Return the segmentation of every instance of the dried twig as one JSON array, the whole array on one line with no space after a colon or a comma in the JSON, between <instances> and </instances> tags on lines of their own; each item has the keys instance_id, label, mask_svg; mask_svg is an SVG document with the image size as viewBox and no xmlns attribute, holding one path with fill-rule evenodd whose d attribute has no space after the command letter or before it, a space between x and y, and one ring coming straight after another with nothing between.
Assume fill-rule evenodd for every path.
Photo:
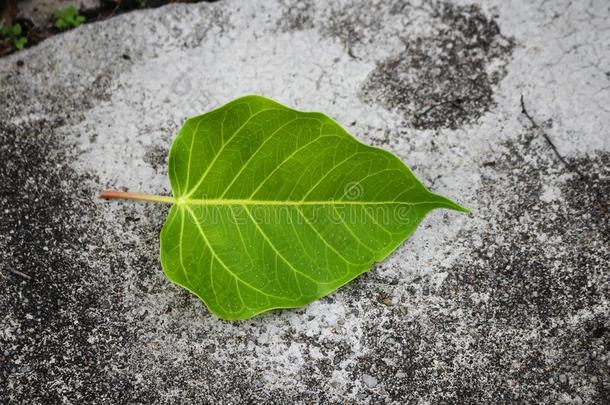
<instances>
[{"instance_id":1,"label":"dried twig","mask_svg":"<svg viewBox=\"0 0 610 405\"><path fill-rule=\"evenodd\" d=\"M591 184L590 178L580 171L577 167L566 160L560 153L552 141L550 137L536 122L526 109L523 95L521 95L520 100L522 114L528 119L534 129L535 128L541 134L552 150L560 162L570 171L578 175L581 180L590 187L588 187L589 189L595 196L602 213L607 214L609 210L608 208L607 197L603 196L599 190Z\"/></svg>"},{"instance_id":2,"label":"dried twig","mask_svg":"<svg viewBox=\"0 0 610 405\"><path fill-rule=\"evenodd\" d=\"M24 273L14 269L10 269L9 267L9 272L11 272L11 273L21 277L27 280L31 280L32 277Z\"/></svg>"},{"instance_id":3,"label":"dried twig","mask_svg":"<svg viewBox=\"0 0 610 405\"><path fill-rule=\"evenodd\" d=\"M558 159L563 165L571 171L577 174L581 179L585 180L586 176L576 167L567 161L560 153L552 141L550 137L536 122L533 118L528 112L525 106L523 94L520 98L521 110L522 114L529 120L533 128L537 129L551 148Z\"/></svg>"}]
</instances>

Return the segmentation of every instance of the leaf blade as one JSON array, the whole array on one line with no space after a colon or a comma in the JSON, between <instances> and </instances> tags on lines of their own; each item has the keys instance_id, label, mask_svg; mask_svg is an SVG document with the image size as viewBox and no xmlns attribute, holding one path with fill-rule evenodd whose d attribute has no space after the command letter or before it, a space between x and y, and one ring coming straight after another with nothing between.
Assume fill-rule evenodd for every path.
<instances>
[{"instance_id":1,"label":"leaf blade","mask_svg":"<svg viewBox=\"0 0 610 405\"><path fill-rule=\"evenodd\" d=\"M325 296L370 269L374 262L381 261L405 241L429 211L435 208L464 209L448 199L431 193L418 181L405 164L389 152L362 144L324 114L296 111L263 97L247 96L233 101L213 111L187 120L173 144L169 157L169 172L176 203L171 209L161 234L161 254L163 269L169 279L197 295L213 313L225 319L246 319L271 309L299 307Z\"/></svg>"}]
</instances>

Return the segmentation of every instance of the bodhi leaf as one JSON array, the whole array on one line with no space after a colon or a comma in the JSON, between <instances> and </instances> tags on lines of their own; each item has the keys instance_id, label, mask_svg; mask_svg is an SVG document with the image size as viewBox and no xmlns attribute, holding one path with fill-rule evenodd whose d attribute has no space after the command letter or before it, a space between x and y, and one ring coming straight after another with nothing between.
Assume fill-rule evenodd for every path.
<instances>
[{"instance_id":1,"label":"bodhi leaf","mask_svg":"<svg viewBox=\"0 0 610 405\"><path fill-rule=\"evenodd\" d=\"M161 259L164 272L170 280L197 295L213 313L224 319L246 319L270 309L299 307L325 296L371 268L374 262L382 261L409 236L428 212L436 208L467 211L454 202L430 192L418 181L406 165L389 152L362 144L327 116L319 113L296 111L263 97L247 96L233 101L215 110L187 120L174 142L169 155L169 173L174 197L159 197L155 200L173 203L166 222L161 232Z\"/></svg>"}]
</instances>

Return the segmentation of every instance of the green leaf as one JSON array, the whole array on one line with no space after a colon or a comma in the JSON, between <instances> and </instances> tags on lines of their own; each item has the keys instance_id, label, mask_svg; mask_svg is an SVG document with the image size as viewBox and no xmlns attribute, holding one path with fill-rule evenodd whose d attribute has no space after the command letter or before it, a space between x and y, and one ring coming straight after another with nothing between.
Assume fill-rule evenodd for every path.
<instances>
[{"instance_id":1,"label":"green leaf","mask_svg":"<svg viewBox=\"0 0 610 405\"><path fill-rule=\"evenodd\" d=\"M329 294L371 268L374 262L381 261L404 242L430 210L440 208L468 211L448 199L431 193L419 182L404 163L388 152L360 143L331 119L320 113L296 111L263 97L247 96L233 101L213 111L187 120L174 142L169 155L169 172L174 198L159 197L174 202L161 233L161 259L164 272L170 280L197 295L213 313L224 319L246 319L270 309L300 307Z\"/></svg>"},{"instance_id":2,"label":"green leaf","mask_svg":"<svg viewBox=\"0 0 610 405\"><path fill-rule=\"evenodd\" d=\"M72 27L76 28L86 21L84 16L79 16L77 8L73 5L70 5L62 9L55 9L53 13L56 18L55 26L60 29Z\"/></svg>"},{"instance_id":3,"label":"green leaf","mask_svg":"<svg viewBox=\"0 0 610 405\"><path fill-rule=\"evenodd\" d=\"M77 14L78 16L78 11L74 5L68 5L68 6L64 8L62 13L64 18L74 18Z\"/></svg>"},{"instance_id":4,"label":"green leaf","mask_svg":"<svg viewBox=\"0 0 610 405\"><path fill-rule=\"evenodd\" d=\"M28 41L26 37L20 37L14 41L14 44L17 49L23 49L27 43Z\"/></svg>"}]
</instances>

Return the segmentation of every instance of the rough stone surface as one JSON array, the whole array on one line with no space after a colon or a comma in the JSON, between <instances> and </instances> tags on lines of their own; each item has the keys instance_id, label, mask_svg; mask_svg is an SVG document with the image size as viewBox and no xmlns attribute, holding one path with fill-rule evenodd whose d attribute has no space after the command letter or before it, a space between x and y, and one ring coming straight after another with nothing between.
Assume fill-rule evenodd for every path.
<instances>
[{"instance_id":1,"label":"rough stone surface","mask_svg":"<svg viewBox=\"0 0 610 405\"><path fill-rule=\"evenodd\" d=\"M607 198L610 191L610 7L607 1L454 1L221 1L213 4L175 5L133 13L79 28L0 61L0 403L320 403L607 403L610 399L610 227ZM298 310L272 312L245 322L226 323L209 314L199 300L164 279L158 259L158 235L167 211L156 205L99 202L95 195L102 188L123 188L159 194L169 193L165 156L175 133L185 119L245 93L260 93L300 109L326 112L364 142L385 148L401 157L432 190L451 197L474 211L470 217L438 210L430 215L414 236L390 258L331 296ZM541 131L545 131L568 164L557 159ZM539 129L521 112L520 95Z\"/></svg>"}]
</instances>

